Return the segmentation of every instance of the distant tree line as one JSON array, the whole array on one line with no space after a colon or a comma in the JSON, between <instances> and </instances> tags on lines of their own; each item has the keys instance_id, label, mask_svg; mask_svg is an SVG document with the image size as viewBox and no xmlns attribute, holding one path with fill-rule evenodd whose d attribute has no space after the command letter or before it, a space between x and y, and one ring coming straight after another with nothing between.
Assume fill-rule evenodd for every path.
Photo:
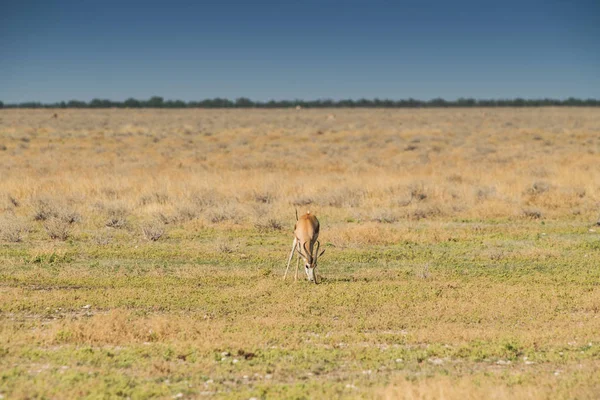
<instances>
[{"instance_id":1,"label":"distant tree line","mask_svg":"<svg viewBox=\"0 0 600 400\"><path fill-rule=\"evenodd\" d=\"M401 100L381 99L336 100L324 99L306 101L302 100L272 100L264 102L256 101L243 97L233 100L222 98L207 99L199 101L165 100L161 97L155 96L147 100L141 100L130 98L124 101L115 101L104 99L94 99L89 102L74 100L52 103L28 102L13 104L3 104L0 100L0 108L139 108L290 108L294 107L311 108L444 108L467 107L533 107L556 106L578 106L595 107L600 106L600 99L579 99L571 97L565 100L551 99L525 99L521 98L509 99L484 99L462 98L449 101L441 98L437 98L425 101L410 98Z\"/></svg>"}]
</instances>

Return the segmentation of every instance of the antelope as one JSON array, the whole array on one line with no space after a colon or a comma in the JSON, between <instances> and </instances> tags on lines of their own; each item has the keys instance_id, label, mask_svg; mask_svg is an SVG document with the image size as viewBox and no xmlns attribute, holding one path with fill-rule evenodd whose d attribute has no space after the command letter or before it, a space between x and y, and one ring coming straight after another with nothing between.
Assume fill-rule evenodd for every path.
<instances>
[{"instance_id":1,"label":"antelope","mask_svg":"<svg viewBox=\"0 0 600 400\"><path fill-rule=\"evenodd\" d=\"M296 210L296 217L297 221L295 225L292 249L289 256L286 269L284 276L284 280L286 279L290 264L295 251L299 252L298 253L295 278L297 282L300 257L305 263L305 270L308 280L317 284L318 280L316 272L317 262L318 258L324 254L324 249L319 255L320 242L318 241L319 229L319 220L309 211L299 218ZM316 251L314 249L316 243Z\"/></svg>"}]
</instances>

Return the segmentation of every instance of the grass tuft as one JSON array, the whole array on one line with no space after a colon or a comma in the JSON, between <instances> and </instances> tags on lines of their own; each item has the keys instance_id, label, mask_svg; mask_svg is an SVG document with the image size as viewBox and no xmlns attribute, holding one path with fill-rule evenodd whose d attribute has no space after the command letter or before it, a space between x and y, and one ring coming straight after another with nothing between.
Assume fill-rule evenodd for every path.
<instances>
[{"instance_id":1,"label":"grass tuft","mask_svg":"<svg viewBox=\"0 0 600 400\"><path fill-rule=\"evenodd\" d=\"M59 218L55 217L51 217L44 223L44 227L49 237L54 240L59 240L64 241L68 239L71 234L71 227L69 223Z\"/></svg>"},{"instance_id":2,"label":"grass tuft","mask_svg":"<svg viewBox=\"0 0 600 400\"><path fill-rule=\"evenodd\" d=\"M158 221L151 221L153 222L148 222L142 225L141 229L142 231L143 237L147 240L155 242L164 237L166 232L164 226L165 225Z\"/></svg>"},{"instance_id":3,"label":"grass tuft","mask_svg":"<svg viewBox=\"0 0 600 400\"><path fill-rule=\"evenodd\" d=\"M7 215L0 218L0 239L9 242L17 243L23 241L26 234L30 231L30 227L28 226L27 222L13 215Z\"/></svg>"}]
</instances>

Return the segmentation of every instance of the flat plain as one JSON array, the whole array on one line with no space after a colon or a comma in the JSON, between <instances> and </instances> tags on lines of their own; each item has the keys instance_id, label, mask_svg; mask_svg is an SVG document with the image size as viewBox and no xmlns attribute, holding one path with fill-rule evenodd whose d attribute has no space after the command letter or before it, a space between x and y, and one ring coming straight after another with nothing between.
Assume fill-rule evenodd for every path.
<instances>
[{"instance_id":1,"label":"flat plain","mask_svg":"<svg viewBox=\"0 0 600 400\"><path fill-rule=\"evenodd\" d=\"M584 108L499 109L153 110L0 110L0 394L4 399L47 398L372 398L441 399L596 398L600 392L600 122L600 109ZM321 243L327 250L318 266L322 284L282 279L297 211L315 213L321 221Z\"/></svg>"}]
</instances>

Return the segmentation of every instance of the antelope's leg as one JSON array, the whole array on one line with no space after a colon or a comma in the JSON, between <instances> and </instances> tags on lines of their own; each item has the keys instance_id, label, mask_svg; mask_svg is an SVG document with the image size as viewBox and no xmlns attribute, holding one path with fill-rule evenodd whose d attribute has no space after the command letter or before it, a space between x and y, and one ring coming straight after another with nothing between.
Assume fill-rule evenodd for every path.
<instances>
[{"instance_id":1,"label":"antelope's leg","mask_svg":"<svg viewBox=\"0 0 600 400\"><path fill-rule=\"evenodd\" d=\"M297 281L298 277L299 264L300 260L300 255L298 255L296 269L295 277L295 281Z\"/></svg>"},{"instance_id":2,"label":"antelope's leg","mask_svg":"<svg viewBox=\"0 0 600 400\"><path fill-rule=\"evenodd\" d=\"M291 261L292 258L297 245L297 239L294 237L292 248L291 252L289 256L285 273L283 278L284 280L286 279L289 268Z\"/></svg>"}]
</instances>

